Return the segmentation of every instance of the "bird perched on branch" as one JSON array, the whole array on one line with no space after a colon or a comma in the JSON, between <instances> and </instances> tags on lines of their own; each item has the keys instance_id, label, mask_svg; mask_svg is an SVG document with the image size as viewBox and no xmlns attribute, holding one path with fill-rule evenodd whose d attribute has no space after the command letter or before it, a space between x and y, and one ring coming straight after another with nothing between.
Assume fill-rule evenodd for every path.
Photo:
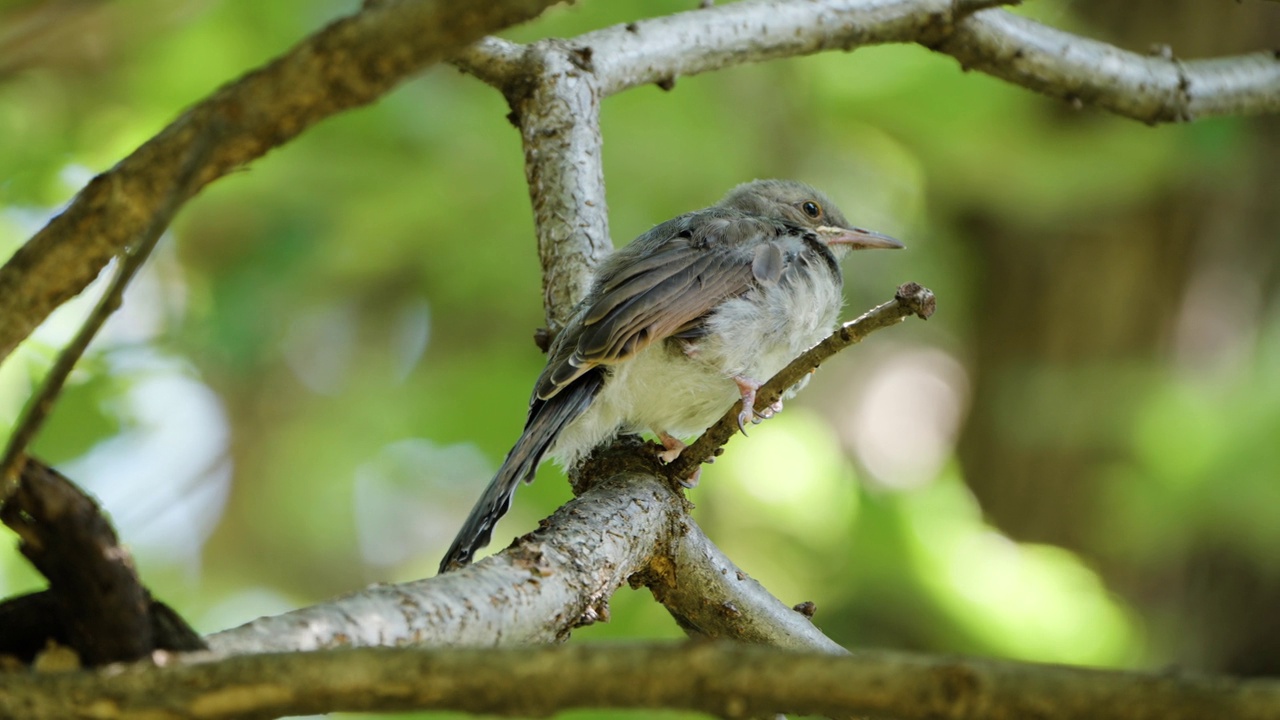
<instances>
[{"instance_id":1,"label":"bird perched on branch","mask_svg":"<svg viewBox=\"0 0 1280 720\"><path fill-rule=\"evenodd\" d=\"M670 463L686 445L679 439L700 433L721 417L734 401L742 399L739 427L758 419L753 409L757 389L801 352L824 338L832 329L842 303L842 276L838 261L852 249L903 247L890 237L849 225L839 210L819 190L795 181L761 180L738 186L716 205L663 222L609 257L601 266L586 297L550 347L548 363L535 384L525 429L468 517L441 564L441 572L470 563L476 551L488 544L497 521L506 513L519 480L531 481L543 457L549 455L567 468L620 433L653 432L664 447L659 457ZM766 418L781 409L780 402L758 414Z\"/></svg>"}]
</instances>

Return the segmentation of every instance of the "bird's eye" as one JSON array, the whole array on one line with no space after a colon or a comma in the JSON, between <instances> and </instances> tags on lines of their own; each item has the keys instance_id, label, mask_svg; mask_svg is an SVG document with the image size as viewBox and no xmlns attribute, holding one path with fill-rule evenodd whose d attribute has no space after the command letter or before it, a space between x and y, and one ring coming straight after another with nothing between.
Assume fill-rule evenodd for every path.
<instances>
[{"instance_id":1,"label":"bird's eye","mask_svg":"<svg viewBox=\"0 0 1280 720\"><path fill-rule=\"evenodd\" d=\"M812 201L806 201L801 205L801 209L810 217L815 219L821 216L822 210L818 204Z\"/></svg>"}]
</instances>

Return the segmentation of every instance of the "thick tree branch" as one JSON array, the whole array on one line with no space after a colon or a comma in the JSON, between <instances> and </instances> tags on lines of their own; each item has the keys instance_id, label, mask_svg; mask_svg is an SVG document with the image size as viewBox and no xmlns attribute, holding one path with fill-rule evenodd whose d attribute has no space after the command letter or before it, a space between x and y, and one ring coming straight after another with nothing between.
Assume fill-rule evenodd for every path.
<instances>
[{"instance_id":1,"label":"thick tree branch","mask_svg":"<svg viewBox=\"0 0 1280 720\"><path fill-rule=\"evenodd\" d=\"M588 67L603 97L645 84L674 82L678 77L704 73L741 64L810 54L827 50L850 50L859 46L897 42L938 41L950 33L955 24L969 14L985 8L1017 4L1021 0L900 0L872 3L861 0L826 0L801 4L782 0L748 0L603 28L567 40L541 41L533 45L555 42L564 51L572 51L588 59ZM469 47L454 60L461 68L503 91L528 78L528 66L517 60L525 47L491 37Z\"/></svg>"},{"instance_id":2,"label":"thick tree branch","mask_svg":"<svg viewBox=\"0 0 1280 720\"><path fill-rule=\"evenodd\" d=\"M129 717L235 720L344 711L451 710L485 714L541 716L579 708L686 709L728 718L783 712L837 716L855 713L912 720L1203 720L1207 718L1274 720L1280 713L1280 682L1186 675L1137 673L989 660L931 657L905 653L861 651L845 656L794 653L740 644L693 643L627 646L591 645L535 648L448 650L386 648L186 660L163 667L138 666L95 672L0 675L0 717L110 720Z\"/></svg>"},{"instance_id":3,"label":"thick tree branch","mask_svg":"<svg viewBox=\"0 0 1280 720\"><path fill-rule=\"evenodd\" d=\"M83 189L68 208L26 243L0 270L0 360L4 357L60 304L85 288L115 254L152 222L178 180L192 147L207 142L210 151L194 173L193 194L207 183L285 143L321 119L380 97L403 79L488 33L534 17L560 0L505 0L482 3L455 3L444 0L385 0L327 26L266 66L248 74L186 111L163 131Z\"/></svg>"},{"instance_id":4,"label":"thick tree branch","mask_svg":"<svg viewBox=\"0 0 1280 720\"><path fill-rule=\"evenodd\" d=\"M830 0L812 3L798 3L781 0L751 0L650 19L587 33L570 41L574 47L590 49L601 90L609 96L633 87L654 83L669 85L680 77L708 72L736 65L886 43L937 42L948 36L957 23L972 12L996 6L1017 4L1022 0L898 0L871 3L864 0Z\"/></svg>"},{"instance_id":5,"label":"thick tree branch","mask_svg":"<svg viewBox=\"0 0 1280 720\"><path fill-rule=\"evenodd\" d=\"M609 234L602 160L602 139L599 121L600 93L590 69L590 53L582 54L553 40L529 45L523 60L530 82L518 84L507 92L513 118L520 129L524 148L526 177L535 220L542 271L544 301L549 329L555 334L568 319L576 302L586 294L593 268L614 249Z\"/></svg>"},{"instance_id":6,"label":"thick tree branch","mask_svg":"<svg viewBox=\"0 0 1280 720\"><path fill-rule=\"evenodd\" d=\"M1234 57L1183 61L1171 57L1145 56L1048 27L1006 12L995 11L976 14L960 22L952 35L934 48L954 56L964 65L1036 91L1077 104L1096 107L1148 123L1186 121L1213 116L1246 115L1280 112L1280 57L1270 51Z\"/></svg>"}]
</instances>

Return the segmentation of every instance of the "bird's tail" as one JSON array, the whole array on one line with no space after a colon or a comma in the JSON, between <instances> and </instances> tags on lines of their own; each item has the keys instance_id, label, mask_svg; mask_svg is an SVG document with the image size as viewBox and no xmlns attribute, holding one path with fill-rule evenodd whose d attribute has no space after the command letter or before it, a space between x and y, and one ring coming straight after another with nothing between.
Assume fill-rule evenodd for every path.
<instances>
[{"instance_id":1,"label":"bird's tail","mask_svg":"<svg viewBox=\"0 0 1280 720\"><path fill-rule=\"evenodd\" d=\"M563 428L585 411L601 388L603 378L599 370L584 374L547 401L536 401L530 412L524 431L470 513L440 564L440 573L469 564L477 551L488 545L497 522L509 510L514 492L520 480L532 481L541 460Z\"/></svg>"}]
</instances>

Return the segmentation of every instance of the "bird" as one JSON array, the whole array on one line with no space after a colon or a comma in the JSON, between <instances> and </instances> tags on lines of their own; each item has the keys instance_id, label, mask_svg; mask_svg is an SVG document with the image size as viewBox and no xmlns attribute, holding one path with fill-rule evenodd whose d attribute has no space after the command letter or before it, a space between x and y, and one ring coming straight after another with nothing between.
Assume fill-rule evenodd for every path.
<instances>
[{"instance_id":1,"label":"bird","mask_svg":"<svg viewBox=\"0 0 1280 720\"><path fill-rule=\"evenodd\" d=\"M757 389L800 353L823 339L833 328L843 303L840 261L850 250L904 247L892 237L851 225L825 194L804 183L788 180L756 180L736 187L715 205L662 222L604 260L592 280L588 292L548 348L548 361L533 387L525 428L465 521L440 564L440 573L467 565L490 540L496 522L509 510L518 481L531 482L544 457L551 457L567 469L619 434L651 431L663 447L657 456L672 462L686 446L682 439L702 433L740 399L739 429L782 410L781 400L757 414L753 410ZM783 396L790 397L807 382L808 376Z\"/></svg>"}]
</instances>

